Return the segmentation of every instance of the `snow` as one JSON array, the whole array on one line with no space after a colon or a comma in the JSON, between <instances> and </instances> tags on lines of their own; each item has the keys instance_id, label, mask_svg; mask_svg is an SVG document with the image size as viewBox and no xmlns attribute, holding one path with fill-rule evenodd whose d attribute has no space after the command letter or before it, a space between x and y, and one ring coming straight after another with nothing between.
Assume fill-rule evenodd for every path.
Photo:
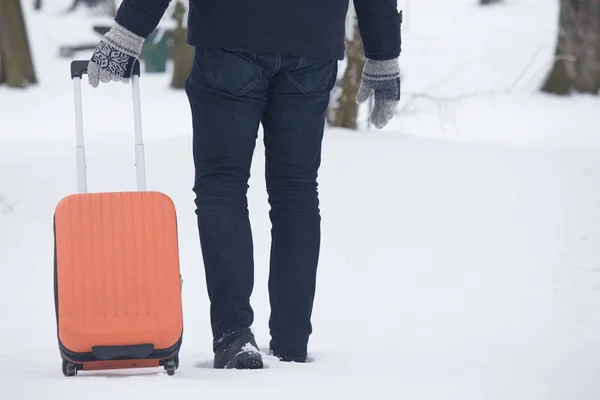
<instances>
[{"instance_id":1,"label":"snow","mask_svg":"<svg viewBox=\"0 0 600 400\"><path fill-rule=\"evenodd\" d=\"M108 371L82 373L73 379L63 377L57 347L52 284L53 251L52 214L59 199L76 191L73 104L67 61L56 56L59 44L99 39L82 16L59 17L67 0L54 0L39 14L24 1L40 85L23 91L0 87L0 300L0 399L128 398L136 394L146 398L297 399L317 396L425 400L568 400L600 399L600 218L600 138L596 123L600 100L590 96L558 98L535 92L551 62L558 10L554 0L514 0L485 9L465 1L400 2L406 10L402 58L403 96L399 115L384 131L327 129L320 183L323 219L323 240L309 364L285 364L265 355L265 371L225 371L212 369L209 311L193 206L190 114L185 93L168 89L169 75L142 76L142 108L149 189L163 191L173 198L178 211L185 326L180 368L172 378L160 370ZM104 85L95 90L83 85L89 190L133 190L135 179L130 85ZM258 139L249 198L256 249L256 284L252 301L256 314L254 329L262 351L268 346L268 276L269 224L263 174L263 145Z\"/></svg>"}]
</instances>

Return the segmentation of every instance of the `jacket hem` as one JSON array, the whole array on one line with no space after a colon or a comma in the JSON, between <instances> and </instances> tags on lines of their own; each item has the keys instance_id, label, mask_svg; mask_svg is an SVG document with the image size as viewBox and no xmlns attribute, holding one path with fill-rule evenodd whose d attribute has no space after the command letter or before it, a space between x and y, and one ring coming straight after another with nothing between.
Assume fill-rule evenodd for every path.
<instances>
[{"instance_id":1,"label":"jacket hem","mask_svg":"<svg viewBox=\"0 0 600 400\"><path fill-rule=\"evenodd\" d=\"M319 48L302 47L296 44L292 45L288 44L248 40L220 38L215 40L211 40L204 35L199 35L200 37L188 36L187 44L194 47L224 48L266 54L278 54L315 59L332 60L344 60L345 49Z\"/></svg>"}]
</instances>

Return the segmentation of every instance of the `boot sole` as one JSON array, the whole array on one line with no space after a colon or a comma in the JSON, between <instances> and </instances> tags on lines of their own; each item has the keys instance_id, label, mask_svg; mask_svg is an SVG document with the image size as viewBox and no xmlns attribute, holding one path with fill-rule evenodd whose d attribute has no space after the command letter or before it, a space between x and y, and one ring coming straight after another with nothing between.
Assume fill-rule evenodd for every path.
<instances>
[{"instance_id":1,"label":"boot sole","mask_svg":"<svg viewBox=\"0 0 600 400\"><path fill-rule=\"evenodd\" d=\"M247 351L238 353L226 366L227 369L263 369L264 365L260 354L252 351Z\"/></svg>"}]
</instances>

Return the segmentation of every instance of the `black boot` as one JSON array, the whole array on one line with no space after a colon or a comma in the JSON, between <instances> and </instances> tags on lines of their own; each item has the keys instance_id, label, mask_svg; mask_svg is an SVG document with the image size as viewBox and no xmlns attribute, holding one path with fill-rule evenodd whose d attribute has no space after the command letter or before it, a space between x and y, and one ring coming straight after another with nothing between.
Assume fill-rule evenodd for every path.
<instances>
[{"instance_id":1,"label":"black boot","mask_svg":"<svg viewBox=\"0 0 600 400\"><path fill-rule=\"evenodd\" d=\"M243 334L232 341L216 348L214 360L214 368L223 369L263 369L263 360L253 335L251 334Z\"/></svg>"},{"instance_id":2,"label":"black boot","mask_svg":"<svg viewBox=\"0 0 600 400\"><path fill-rule=\"evenodd\" d=\"M280 360L278 361L287 362L304 363L308 360L306 356L292 356L280 354L276 352L275 352L271 349L269 354L275 357Z\"/></svg>"}]
</instances>

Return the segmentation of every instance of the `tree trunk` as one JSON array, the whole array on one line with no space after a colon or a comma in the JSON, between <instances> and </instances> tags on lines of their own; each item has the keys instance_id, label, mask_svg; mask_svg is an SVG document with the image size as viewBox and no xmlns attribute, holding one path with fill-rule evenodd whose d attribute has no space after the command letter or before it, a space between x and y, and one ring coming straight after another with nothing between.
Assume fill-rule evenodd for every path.
<instances>
[{"instance_id":1,"label":"tree trunk","mask_svg":"<svg viewBox=\"0 0 600 400\"><path fill-rule=\"evenodd\" d=\"M20 0L0 0L0 84L6 84L10 87L19 88L23 88L30 84L36 84L37 80L34 69L25 22Z\"/></svg>"},{"instance_id":2,"label":"tree trunk","mask_svg":"<svg viewBox=\"0 0 600 400\"><path fill-rule=\"evenodd\" d=\"M173 61L173 74L171 84L171 88L180 89L184 88L185 81L191 69L194 55L194 49L187 44L187 29L183 25L184 15L186 10L184 4L179 1L175 6L175 10L174 15L177 22L177 26L173 31L173 44L171 58Z\"/></svg>"},{"instance_id":3,"label":"tree trunk","mask_svg":"<svg viewBox=\"0 0 600 400\"><path fill-rule=\"evenodd\" d=\"M567 95L574 91L582 93L598 94L600 90L600 0L561 0L558 35L556 44L554 65L542 87L542 91L562 95Z\"/></svg>"},{"instance_id":4,"label":"tree trunk","mask_svg":"<svg viewBox=\"0 0 600 400\"><path fill-rule=\"evenodd\" d=\"M342 79L341 88L341 93L338 99L338 105L335 111L332 124L334 126L352 129L357 129L357 120L359 108L356 99L360 85L365 61L363 45L356 20L353 26L353 33L352 38L348 42L346 53L347 57L347 66Z\"/></svg>"},{"instance_id":5,"label":"tree trunk","mask_svg":"<svg viewBox=\"0 0 600 400\"><path fill-rule=\"evenodd\" d=\"M3 48L2 41L2 34L0 30L0 85L2 85L6 83L8 78L6 70L7 68L5 65L6 63L2 48Z\"/></svg>"}]
</instances>

